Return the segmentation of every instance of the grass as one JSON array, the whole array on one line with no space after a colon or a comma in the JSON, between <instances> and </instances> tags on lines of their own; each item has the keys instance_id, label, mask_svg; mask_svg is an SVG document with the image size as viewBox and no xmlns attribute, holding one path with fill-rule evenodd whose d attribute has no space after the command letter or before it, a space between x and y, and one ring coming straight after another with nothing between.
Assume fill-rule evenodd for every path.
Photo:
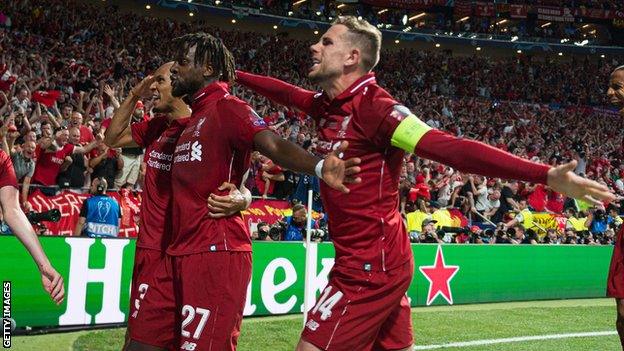
<instances>
[{"instance_id":1,"label":"grass","mask_svg":"<svg viewBox=\"0 0 624 351\"><path fill-rule=\"evenodd\" d=\"M592 299L590 300L565 300L435 307L417 308L413 309L413 321L416 345L432 345L464 341L537 335L614 330L615 308L612 299ZM36 336L14 337L12 350L39 350L54 351L58 350L95 351L120 350L126 329L118 328L109 330L85 331L61 334L53 334ZM270 351L293 350L301 330L302 324L300 316L291 316L256 318L248 318L244 320L238 350ZM523 342L466 347L442 348L438 350L471 351L502 351L541 350L562 351L619 350L619 341L616 335Z\"/></svg>"}]
</instances>

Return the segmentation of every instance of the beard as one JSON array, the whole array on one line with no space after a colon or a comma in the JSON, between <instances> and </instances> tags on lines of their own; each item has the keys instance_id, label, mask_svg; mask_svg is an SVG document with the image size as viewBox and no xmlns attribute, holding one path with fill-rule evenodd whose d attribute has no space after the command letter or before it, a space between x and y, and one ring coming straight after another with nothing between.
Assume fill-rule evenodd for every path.
<instances>
[{"instance_id":1,"label":"beard","mask_svg":"<svg viewBox=\"0 0 624 351\"><path fill-rule=\"evenodd\" d=\"M308 76L309 80L314 84L321 84L321 83L326 81L331 80L340 76L341 72L337 71L330 71L332 70L325 68L321 67L317 70L309 73Z\"/></svg>"},{"instance_id":2,"label":"beard","mask_svg":"<svg viewBox=\"0 0 624 351\"><path fill-rule=\"evenodd\" d=\"M172 96L175 97L192 96L200 90L203 86L203 80L191 80L183 81L178 79L172 86Z\"/></svg>"}]
</instances>

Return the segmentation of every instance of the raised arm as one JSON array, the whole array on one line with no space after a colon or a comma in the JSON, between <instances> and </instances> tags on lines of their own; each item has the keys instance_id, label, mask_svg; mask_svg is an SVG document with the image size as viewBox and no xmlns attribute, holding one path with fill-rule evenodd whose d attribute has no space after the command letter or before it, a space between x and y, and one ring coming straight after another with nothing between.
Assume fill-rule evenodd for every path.
<instances>
[{"instance_id":1,"label":"raised arm","mask_svg":"<svg viewBox=\"0 0 624 351\"><path fill-rule=\"evenodd\" d=\"M308 114L312 114L313 99L316 92L306 90L277 79L266 76L257 75L241 71L237 71L237 83L238 83L271 100L282 105L296 108Z\"/></svg>"},{"instance_id":2,"label":"raised arm","mask_svg":"<svg viewBox=\"0 0 624 351\"><path fill-rule=\"evenodd\" d=\"M149 93L149 89L154 80L153 76L149 76L144 79L134 88L130 92L128 96L115 111L110 124L105 133L104 143L110 147L116 148L121 147L135 147L139 145L133 140L131 127L130 126L130 120L137 102L140 100L141 96L147 95Z\"/></svg>"}]
</instances>

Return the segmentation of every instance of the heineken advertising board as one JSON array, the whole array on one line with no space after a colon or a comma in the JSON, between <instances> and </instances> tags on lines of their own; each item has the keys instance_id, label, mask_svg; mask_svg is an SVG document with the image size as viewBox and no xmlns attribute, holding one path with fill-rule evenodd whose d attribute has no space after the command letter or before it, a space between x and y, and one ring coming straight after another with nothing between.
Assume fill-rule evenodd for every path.
<instances>
[{"instance_id":1,"label":"heineken advertising board","mask_svg":"<svg viewBox=\"0 0 624 351\"><path fill-rule=\"evenodd\" d=\"M421 244L412 246L415 263L414 278L408 293L412 306L418 306L567 298L592 298L605 296L606 278L612 250L610 246L486 245L433 245ZM52 263L65 279L66 299L60 306L56 306L44 292L36 266L24 248L14 236L2 236L0 240L0 279L11 283L11 316L16 322L18 328L123 323L127 318L135 244L133 239L106 239L47 237L39 238ZM244 312L246 316L272 315L302 312L305 269L305 248L301 242L255 242L253 248L253 276L247 292L247 300ZM313 301L327 283L327 276L333 264L334 247L329 243L310 245L312 259L309 267L311 274L309 288Z\"/></svg>"}]
</instances>

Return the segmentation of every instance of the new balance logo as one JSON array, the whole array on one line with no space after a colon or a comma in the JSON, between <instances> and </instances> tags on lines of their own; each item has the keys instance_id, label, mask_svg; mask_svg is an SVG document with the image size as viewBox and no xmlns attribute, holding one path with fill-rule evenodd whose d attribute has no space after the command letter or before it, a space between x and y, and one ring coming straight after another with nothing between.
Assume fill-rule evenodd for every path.
<instances>
[{"instance_id":1,"label":"new balance logo","mask_svg":"<svg viewBox=\"0 0 624 351\"><path fill-rule=\"evenodd\" d=\"M179 348L182 350L190 351L194 351L197 345L196 344L191 342L185 341L183 345Z\"/></svg>"},{"instance_id":2,"label":"new balance logo","mask_svg":"<svg viewBox=\"0 0 624 351\"><path fill-rule=\"evenodd\" d=\"M316 331L319 326L320 326L319 323L313 320L309 320L306 324L306 327L312 331Z\"/></svg>"},{"instance_id":3,"label":"new balance logo","mask_svg":"<svg viewBox=\"0 0 624 351\"><path fill-rule=\"evenodd\" d=\"M190 161L201 161L202 159L202 145L197 141L196 141L192 144L191 149L191 156Z\"/></svg>"}]
</instances>

